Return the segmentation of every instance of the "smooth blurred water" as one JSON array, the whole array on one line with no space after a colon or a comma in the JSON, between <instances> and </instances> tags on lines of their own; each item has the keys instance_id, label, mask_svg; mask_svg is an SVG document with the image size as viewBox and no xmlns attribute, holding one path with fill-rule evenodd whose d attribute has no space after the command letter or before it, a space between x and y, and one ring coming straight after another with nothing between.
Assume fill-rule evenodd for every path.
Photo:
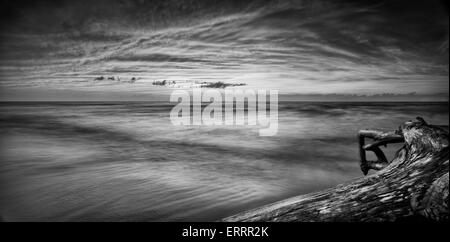
<instances>
[{"instance_id":1,"label":"smooth blurred water","mask_svg":"<svg viewBox=\"0 0 450 242\"><path fill-rule=\"evenodd\" d=\"M295 195L319 190L362 176L358 164L358 154L356 134L359 129L370 128L393 130L405 121L421 116L428 122L434 124L448 124L448 103L333 103L281 102L279 108L279 130L276 137L259 137L257 126L173 126L168 118L172 105L163 102L83 103L56 103L1 103L0 108L0 213L3 220L98 221L211 221L248 209ZM391 146L387 154L390 159L396 146Z\"/></svg>"}]
</instances>

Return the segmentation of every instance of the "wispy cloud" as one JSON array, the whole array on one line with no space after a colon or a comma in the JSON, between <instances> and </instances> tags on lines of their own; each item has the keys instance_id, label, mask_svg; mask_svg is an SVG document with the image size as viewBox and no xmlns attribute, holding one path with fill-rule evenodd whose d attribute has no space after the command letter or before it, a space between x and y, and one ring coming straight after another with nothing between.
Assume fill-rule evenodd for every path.
<instances>
[{"instance_id":1,"label":"wispy cloud","mask_svg":"<svg viewBox=\"0 0 450 242\"><path fill-rule=\"evenodd\" d=\"M125 91L145 90L149 92L163 92L144 81L139 81L134 84L115 82L95 82L94 77L101 75L113 75L125 78L140 77L144 80L178 78L248 83L251 88L272 88L284 93L358 93L367 94L386 93L448 93L448 14L442 13L431 16L421 12L394 13L389 6L375 4L367 5L344 4L338 6L325 1L319 6L301 4L285 4L277 5L265 3L236 7L225 6L223 13L213 16L183 15L184 19L172 16L151 21L149 17L135 16L145 22L130 21L130 16L95 18L91 16L74 31L75 23L63 25L69 30L32 33L28 32L20 33L3 32L0 44L2 55L0 59L0 84L1 88L36 87L52 89L57 88L82 90ZM108 15L115 12L108 8Z\"/></svg>"}]
</instances>

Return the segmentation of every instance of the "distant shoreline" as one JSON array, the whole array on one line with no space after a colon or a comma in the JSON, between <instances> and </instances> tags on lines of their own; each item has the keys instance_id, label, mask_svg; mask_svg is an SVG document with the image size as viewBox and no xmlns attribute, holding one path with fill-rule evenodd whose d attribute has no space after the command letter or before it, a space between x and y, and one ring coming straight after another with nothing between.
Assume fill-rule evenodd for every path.
<instances>
[{"instance_id":1,"label":"distant shoreline","mask_svg":"<svg viewBox=\"0 0 450 242\"><path fill-rule=\"evenodd\" d=\"M36 101L28 100L17 101L13 100L11 101L5 100L7 101L0 101L0 104L28 103L140 103L153 102L170 103L169 100L150 100L146 101L142 100L75 100L65 101L47 100L49 101L41 100ZM304 100L279 100L279 102L288 102L311 103L358 103L365 104L363 103L374 104L383 104L387 103L406 104L422 103L425 104L449 104L449 101L362 101L358 100L354 101L333 101L325 100L327 101ZM206 101L202 103L207 103Z\"/></svg>"}]
</instances>

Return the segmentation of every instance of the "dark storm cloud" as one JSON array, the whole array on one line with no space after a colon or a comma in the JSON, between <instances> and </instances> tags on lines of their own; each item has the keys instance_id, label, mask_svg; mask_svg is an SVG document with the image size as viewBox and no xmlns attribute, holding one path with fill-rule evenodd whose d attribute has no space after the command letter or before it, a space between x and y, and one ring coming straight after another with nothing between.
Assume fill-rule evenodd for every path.
<instances>
[{"instance_id":1,"label":"dark storm cloud","mask_svg":"<svg viewBox=\"0 0 450 242\"><path fill-rule=\"evenodd\" d=\"M378 12L378 16L367 16L368 19L385 18L391 18L399 21L412 21L416 24L426 25L431 23L440 25L444 23L445 17L442 12L448 12L448 6L446 1L401 1L397 0L335 1L303 1L299 0L281 1L260 0L256 1L228 0L108 0L90 1L86 0L6 0L1 2L1 13L2 27L11 30L36 32L43 31L60 31L81 30L96 21L146 26L166 26L178 21L186 22L196 18L200 19L222 14L222 15L239 12L247 12L267 6L272 7L287 6L294 7L268 14L261 19L258 18L254 21L265 21L273 26L282 27L283 21L276 21L270 22L270 18L276 19L296 17L300 11L305 16L324 10L336 11L335 6L358 6L365 7L382 6L382 11ZM352 16L347 16L341 20L352 21ZM387 27L393 27L401 31L400 26L383 26ZM430 39L438 36L427 35Z\"/></svg>"},{"instance_id":2,"label":"dark storm cloud","mask_svg":"<svg viewBox=\"0 0 450 242\"><path fill-rule=\"evenodd\" d=\"M23 31L37 32L41 31L46 32L84 30L94 22L104 22L134 26L155 27L168 26L178 21L185 21L189 18L204 18L212 14L225 13L250 8L270 1L245 2L247 1L231 0L224 1L214 0L95 0L97 1L83 0L76 1L70 0L39 0L35 1L19 0L6 0L1 3L3 27L13 31L15 27ZM11 28L7 27L12 24Z\"/></svg>"}]
</instances>

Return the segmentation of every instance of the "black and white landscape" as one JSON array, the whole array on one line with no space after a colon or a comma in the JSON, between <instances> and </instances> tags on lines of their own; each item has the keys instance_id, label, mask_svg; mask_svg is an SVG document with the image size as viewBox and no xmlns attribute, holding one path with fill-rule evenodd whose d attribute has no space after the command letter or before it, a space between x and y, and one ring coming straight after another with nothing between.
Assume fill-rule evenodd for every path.
<instances>
[{"instance_id":1,"label":"black and white landscape","mask_svg":"<svg viewBox=\"0 0 450 242\"><path fill-rule=\"evenodd\" d=\"M401 124L418 116L433 124L448 125L449 71L448 43L449 39L448 5L445 1L354 0L149 0L41 1L7 0L0 4L0 218L5 221L216 221L243 211L302 194L318 191L363 177L359 164L357 131L363 129L395 130ZM169 118L173 103L169 103L169 96L175 90L188 90L195 87L218 90L259 89L279 91L278 134L270 137L258 136L258 126L173 126ZM402 143L384 148L387 157L391 160Z\"/></svg>"}]
</instances>

